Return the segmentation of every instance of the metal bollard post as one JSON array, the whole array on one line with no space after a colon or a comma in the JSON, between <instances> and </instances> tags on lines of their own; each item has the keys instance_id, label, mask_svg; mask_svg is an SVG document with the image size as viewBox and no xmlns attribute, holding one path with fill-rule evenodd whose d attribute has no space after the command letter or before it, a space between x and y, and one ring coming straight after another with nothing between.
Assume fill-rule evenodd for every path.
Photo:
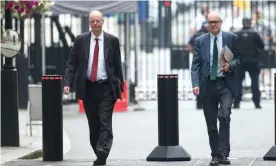
<instances>
[{"instance_id":1,"label":"metal bollard post","mask_svg":"<svg viewBox=\"0 0 276 166\"><path fill-rule=\"evenodd\" d=\"M276 73L274 73L274 125L275 123L274 127L275 133L274 131L275 135L275 139L274 137L275 141L274 139L275 142L273 147L272 145L272 148L267 152L263 158L265 160L276 160Z\"/></svg>"},{"instance_id":2,"label":"metal bollard post","mask_svg":"<svg viewBox=\"0 0 276 166\"><path fill-rule=\"evenodd\" d=\"M63 111L62 102L62 76L58 75L44 75L46 76L42 76L42 112L43 110L42 116L43 128L42 126L43 132L43 161L59 161L63 160L63 120L62 109Z\"/></svg>"},{"instance_id":3,"label":"metal bollard post","mask_svg":"<svg viewBox=\"0 0 276 166\"><path fill-rule=\"evenodd\" d=\"M158 81L158 145L150 154L147 158L147 161L190 161L191 159L190 155L186 152L182 146L179 146L179 133L178 110L178 74L174 74L170 75L157 75Z\"/></svg>"},{"instance_id":4,"label":"metal bollard post","mask_svg":"<svg viewBox=\"0 0 276 166\"><path fill-rule=\"evenodd\" d=\"M18 108L18 75L17 71L13 65L12 64L12 59L10 58L5 58L5 64L2 69L1 72L1 104L1 147L5 146L18 147L20 146L19 127Z\"/></svg>"}]
</instances>

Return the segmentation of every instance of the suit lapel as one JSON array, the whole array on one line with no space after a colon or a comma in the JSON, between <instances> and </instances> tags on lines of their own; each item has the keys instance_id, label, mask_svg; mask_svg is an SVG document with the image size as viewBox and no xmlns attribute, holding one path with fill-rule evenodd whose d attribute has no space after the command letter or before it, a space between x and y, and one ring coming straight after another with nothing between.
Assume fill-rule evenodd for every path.
<instances>
[{"instance_id":1,"label":"suit lapel","mask_svg":"<svg viewBox=\"0 0 276 166\"><path fill-rule=\"evenodd\" d=\"M104 56L106 62L107 60L108 50L109 46L108 48L109 40L109 39L106 33L104 31Z\"/></svg>"},{"instance_id":2,"label":"suit lapel","mask_svg":"<svg viewBox=\"0 0 276 166\"><path fill-rule=\"evenodd\" d=\"M210 34L209 32L205 39L205 48L208 61L210 64Z\"/></svg>"},{"instance_id":3,"label":"suit lapel","mask_svg":"<svg viewBox=\"0 0 276 166\"><path fill-rule=\"evenodd\" d=\"M91 32L89 32L86 39L85 43L87 44L87 47L85 47L85 57L88 62L90 50L91 40Z\"/></svg>"}]
</instances>

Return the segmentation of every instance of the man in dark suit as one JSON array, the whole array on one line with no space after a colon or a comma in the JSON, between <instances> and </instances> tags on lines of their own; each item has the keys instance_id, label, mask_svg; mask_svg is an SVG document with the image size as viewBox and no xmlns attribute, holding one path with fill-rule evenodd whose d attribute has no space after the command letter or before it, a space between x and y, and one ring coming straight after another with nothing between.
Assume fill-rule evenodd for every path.
<instances>
[{"instance_id":1,"label":"man in dark suit","mask_svg":"<svg viewBox=\"0 0 276 166\"><path fill-rule=\"evenodd\" d=\"M236 32L236 33L239 38L238 45L240 52L242 56L241 60L241 64L239 74L239 94L235 97L234 101L234 105L233 108L240 108L240 102L242 98L242 84L245 77L245 72L247 71L248 72L250 77L251 77L251 89L253 97L252 98L253 101L256 109L261 109L260 101L261 97L259 86L260 63L260 55L261 53L264 49L264 45L263 41L258 33L251 26L251 19L247 18L244 18L242 22L244 27L240 30Z\"/></svg>"},{"instance_id":2,"label":"man in dark suit","mask_svg":"<svg viewBox=\"0 0 276 166\"><path fill-rule=\"evenodd\" d=\"M104 21L102 13L98 11L94 11L89 14L89 21L92 31L84 33L76 37L75 42L70 52L67 62L64 77L64 93L69 93L73 81L76 74L76 84L77 98L83 100L86 116L87 116L90 133L90 143L97 157L96 161L94 161L94 165L105 165L113 142L112 121L113 108L116 101L120 96L123 91L123 78L121 61L120 46L118 38L103 31L102 28Z\"/></svg>"},{"instance_id":3,"label":"man in dark suit","mask_svg":"<svg viewBox=\"0 0 276 166\"><path fill-rule=\"evenodd\" d=\"M192 84L193 88L193 93L200 96L203 100L203 107L204 115L206 120L212 159L209 165L215 166L222 164L231 164L228 158L230 151L230 120L231 108L234 96L237 95L237 84L235 75L236 69L240 63L240 54L236 46L237 36L230 32L222 32L221 27L223 22L219 13L215 12L211 12L208 16L209 31L210 32L201 36L196 39L194 47L194 52L191 71ZM220 64L219 61L219 57L223 46L226 46L232 51L234 57L231 62ZM217 118L219 119L220 127L218 133L217 124ZM219 104L221 108L217 108Z\"/></svg>"}]
</instances>

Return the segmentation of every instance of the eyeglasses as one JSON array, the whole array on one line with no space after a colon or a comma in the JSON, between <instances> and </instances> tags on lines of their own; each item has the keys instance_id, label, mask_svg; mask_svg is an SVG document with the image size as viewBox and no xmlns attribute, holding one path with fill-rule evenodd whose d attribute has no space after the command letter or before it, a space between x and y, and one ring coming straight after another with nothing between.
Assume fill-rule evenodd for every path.
<instances>
[{"instance_id":1,"label":"eyeglasses","mask_svg":"<svg viewBox=\"0 0 276 166\"><path fill-rule=\"evenodd\" d=\"M221 22L221 20L218 20L214 21L208 21L209 26L210 25L214 24L215 25Z\"/></svg>"},{"instance_id":2,"label":"eyeglasses","mask_svg":"<svg viewBox=\"0 0 276 166\"><path fill-rule=\"evenodd\" d=\"M88 22L92 23L96 23L97 24L101 23L101 20L91 20Z\"/></svg>"}]
</instances>

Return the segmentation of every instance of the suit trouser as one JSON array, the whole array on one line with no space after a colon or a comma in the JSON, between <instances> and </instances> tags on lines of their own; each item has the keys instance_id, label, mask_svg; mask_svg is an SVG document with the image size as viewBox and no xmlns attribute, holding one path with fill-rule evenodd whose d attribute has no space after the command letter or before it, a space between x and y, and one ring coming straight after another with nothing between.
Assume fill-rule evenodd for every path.
<instances>
[{"instance_id":1,"label":"suit trouser","mask_svg":"<svg viewBox=\"0 0 276 166\"><path fill-rule=\"evenodd\" d=\"M211 157L225 155L223 156L229 157L230 149L230 121L231 107L233 100L233 96L229 90L225 79L220 79L215 81L211 81L209 80L207 84L206 95L203 99L203 107L204 115L206 120L208 133L209 137L209 142L211 150ZM217 118L219 121L219 132L217 126ZM218 108L219 104L221 106Z\"/></svg>"},{"instance_id":2,"label":"suit trouser","mask_svg":"<svg viewBox=\"0 0 276 166\"><path fill-rule=\"evenodd\" d=\"M87 116L90 133L90 143L96 155L99 150L106 152L108 157L113 141L112 122L112 118L113 110L115 102L113 94L112 88L107 81L99 84L87 81L86 92L86 96L83 101L86 115Z\"/></svg>"},{"instance_id":3,"label":"suit trouser","mask_svg":"<svg viewBox=\"0 0 276 166\"><path fill-rule=\"evenodd\" d=\"M242 96L242 83L245 77L245 73L247 70L251 79L251 83L252 99L256 107L260 105L260 97L259 82L260 66L259 68L258 62L245 62L241 64L239 70L240 70L238 74L239 76L239 84L238 82L239 89L239 93L235 99L234 104L239 104L241 100Z\"/></svg>"}]
</instances>

